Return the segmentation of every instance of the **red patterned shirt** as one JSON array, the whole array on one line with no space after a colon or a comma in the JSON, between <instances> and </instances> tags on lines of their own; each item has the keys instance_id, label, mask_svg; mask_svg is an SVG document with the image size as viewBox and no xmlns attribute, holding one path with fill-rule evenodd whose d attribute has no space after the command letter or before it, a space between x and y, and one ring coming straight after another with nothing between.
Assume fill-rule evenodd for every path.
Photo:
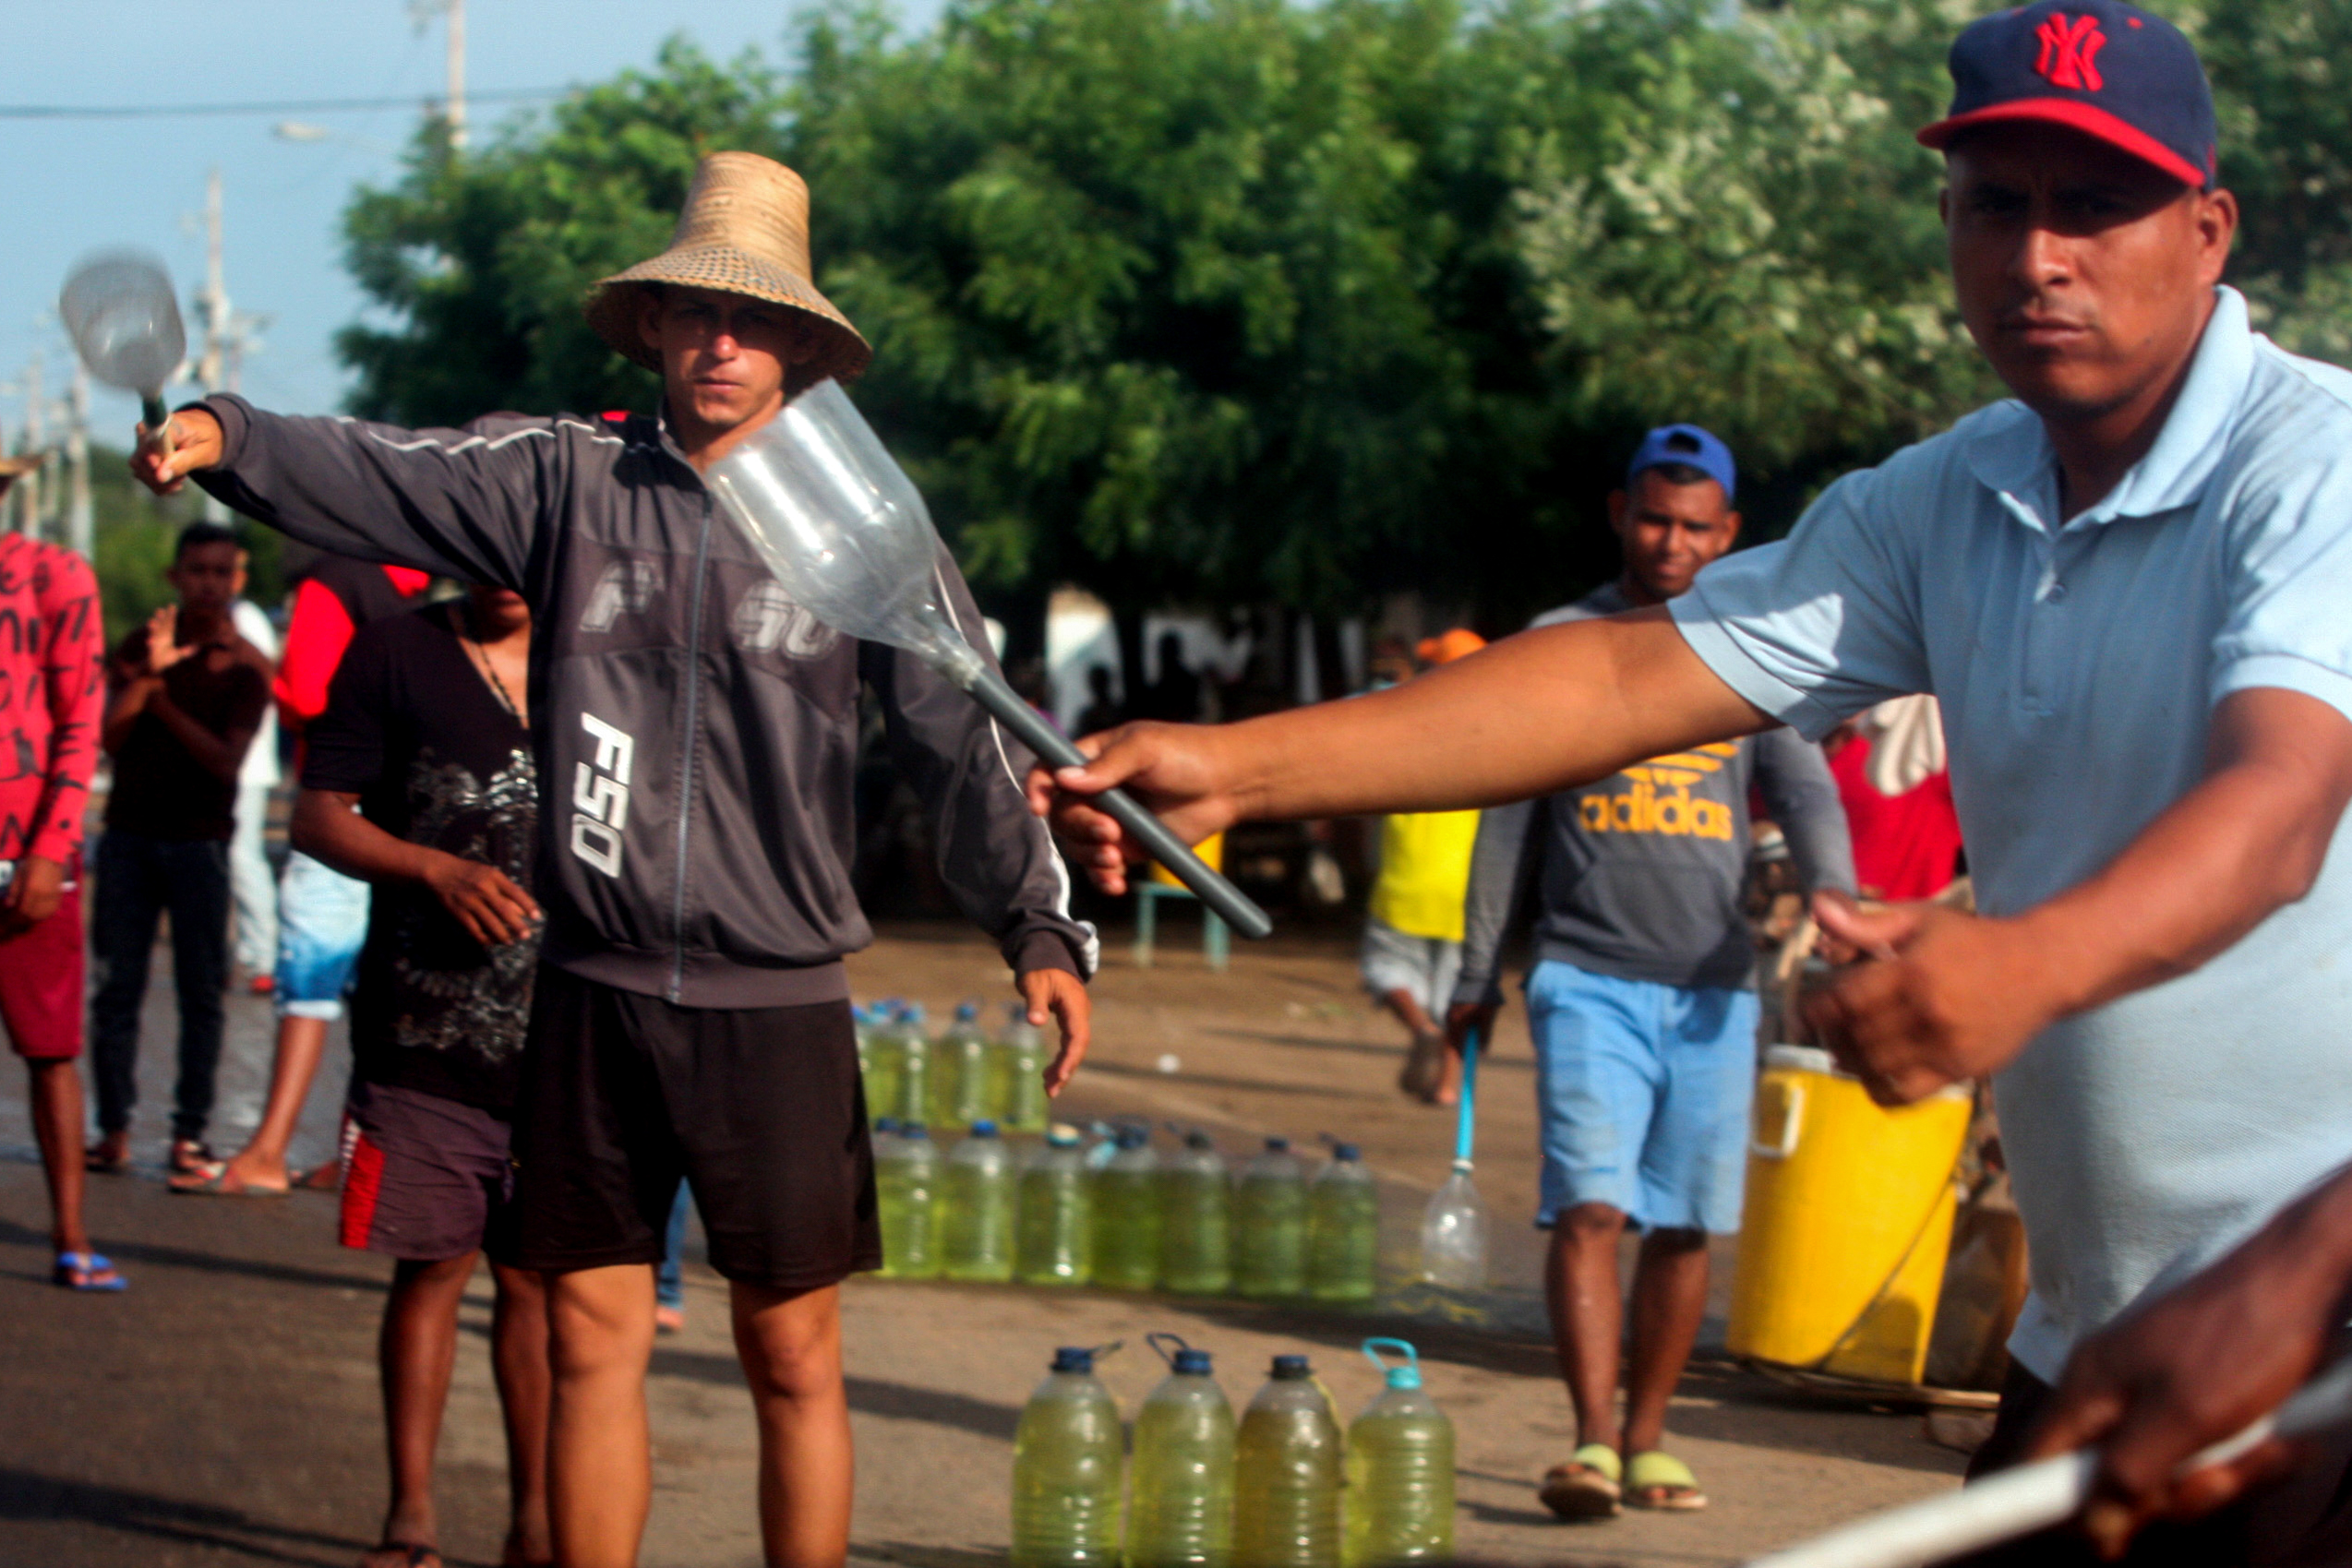
<instances>
[{"instance_id":1,"label":"red patterned shirt","mask_svg":"<svg viewBox=\"0 0 2352 1568\"><path fill-rule=\"evenodd\" d=\"M103 707L102 636L96 580L87 561L67 549L13 533L0 536L0 859L12 860L30 855L69 864L81 843L89 787L98 753Z\"/></svg>"}]
</instances>

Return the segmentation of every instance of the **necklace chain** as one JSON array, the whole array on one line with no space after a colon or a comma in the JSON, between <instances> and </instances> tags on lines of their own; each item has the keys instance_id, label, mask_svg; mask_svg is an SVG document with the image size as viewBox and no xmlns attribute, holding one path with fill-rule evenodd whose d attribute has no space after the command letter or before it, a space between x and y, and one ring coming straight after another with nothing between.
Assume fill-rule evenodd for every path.
<instances>
[{"instance_id":1,"label":"necklace chain","mask_svg":"<svg viewBox=\"0 0 2352 1568\"><path fill-rule=\"evenodd\" d=\"M473 607L470 602L462 606L463 620L469 636L461 635L460 640L479 665L500 705L520 723L523 723L522 711L495 669L474 620Z\"/></svg>"}]
</instances>

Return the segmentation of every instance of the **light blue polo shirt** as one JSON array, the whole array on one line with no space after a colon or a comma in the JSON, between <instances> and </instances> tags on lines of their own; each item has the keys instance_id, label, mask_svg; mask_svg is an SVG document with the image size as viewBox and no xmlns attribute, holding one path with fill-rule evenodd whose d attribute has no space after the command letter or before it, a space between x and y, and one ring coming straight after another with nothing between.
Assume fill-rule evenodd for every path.
<instances>
[{"instance_id":1,"label":"light blue polo shirt","mask_svg":"<svg viewBox=\"0 0 2352 1568\"><path fill-rule=\"evenodd\" d=\"M1931 691L1942 702L1954 793L1981 908L2003 916L2035 905L2099 870L2201 777L2210 709L2232 691L2277 687L2307 694L2352 717L2352 376L2284 353L2250 330L2243 297L2224 287L2180 395L2155 446L2099 504L2059 527L2056 460L2038 419L2014 401L1994 405L1826 491L1787 540L1729 557L1706 569L1671 610L1693 650L1746 699L1817 739L1844 717L1890 696ZM2340 824L2317 887L2197 972L2052 1026L1996 1080L2005 1144L2033 1252L2033 1293L2010 1347L2029 1371L2054 1381L2075 1339L2225 1251L2352 1153L2352 827Z\"/></svg>"}]
</instances>

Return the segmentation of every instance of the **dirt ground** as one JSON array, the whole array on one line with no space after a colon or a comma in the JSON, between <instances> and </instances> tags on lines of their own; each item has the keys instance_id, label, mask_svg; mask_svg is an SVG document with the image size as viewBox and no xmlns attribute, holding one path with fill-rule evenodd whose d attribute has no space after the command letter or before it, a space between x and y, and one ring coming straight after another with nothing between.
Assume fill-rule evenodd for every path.
<instances>
[{"instance_id":1,"label":"dirt ground","mask_svg":"<svg viewBox=\"0 0 2352 1568\"><path fill-rule=\"evenodd\" d=\"M1478 1180L1496 1217L1500 1290L1482 1314L1468 1314L1401 1287L1362 1313L1172 1303L1147 1298L858 1279L847 1288L846 1361L860 1466L853 1551L859 1560L948 1568L1002 1560L1012 1436L1020 1406L1056 1345L1127 1341L1102 1375L1130 1408L1160 1375L1140 1335L1167 1328L1216 1353L1219 1381L1238 1405L1255 1390L1275 1351L1307 1351L1348 1416L1374 1395L1375 1376L1354 1347L1366 1334L1393 1333L1417 1341L1460 1437L1458 1547L1472 1561L1583 1565L1722 1564L1955 1483L1961 1457L1926 1442L1919 1416L1828 1405L1785 1393L1703 1349L1671 1413L1671 1434L1714 1499L1710 1512L1564 1527L1536 1503L1533 1478L1572 1446L1572 1427L1540 1327L1530 1062L1514 1013L1482 1083ZM170 1197L159 1181L173 1013L162 965L149 1011L138 1149L145 1175L93 1181L93 1228L134 1282L121 1298L78 1299L47 1287L39 1173L27 1160L18 1081L1 1078L0 1245L0 1564L349 1564L371 1539L383 1496L372 1347L388 1265L333 1246L331 1198L229 1202ZM1451 1158L1451 1114L1408 1104L1393 1091L1402 1032L1369 1009L1340 943L1293 939L1237 950L1230 972L1209 973L1180 913L1152 970L1114 946L1098 984L1097 1051L1063 1109L1073 1119L1138 1115L1208 1127L1230 1154L1270 1131L1307 1143L1323 1131L1361 1143L1384 1184L1385 1263L1397 1280L1408 1273L1420 1205ZM652 1375L657 1496L643 1560L652 1568L714 1568L758 1562L752 1507L753 1432L726 1325L725 1287L690 1247L688 1331L657 1347ZM485 1347L489 1301L486 1278L474 1290L443 1443L441 1490L451 1563L493 1562L501 1524L503 1465ZM988 945L951 926L906 926L852 962L858 996L918 998L939 1018L958 1000L1006 996L1003 969ZM216 1141L234 1144L256 1115L270 1023L264 1005L236 998ZM297 1157L327 1155L341 1085L325 1082L310 1105Z\"/></svg>"}]
</instances>

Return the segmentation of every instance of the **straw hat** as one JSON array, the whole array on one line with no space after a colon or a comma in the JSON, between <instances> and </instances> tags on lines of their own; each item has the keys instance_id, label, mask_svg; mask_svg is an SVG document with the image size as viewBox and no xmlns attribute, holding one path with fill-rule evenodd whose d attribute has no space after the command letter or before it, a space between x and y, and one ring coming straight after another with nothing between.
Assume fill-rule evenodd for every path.
<instances>
[{"instance_id":1,"label":"straw hat","mask_svg":"<svg viewBox=\"0 0 2352 1568\"><path fill-rule=\"evenodd\" d=\"M817 329L815 359L791 368L786 390L793 394L829 377L847 381L862 371L871 356L871 347L810 281L808 187L793 170L758 154L726 150L702 158L668 248L649 260L596 282L582 304L587 322L616 352L658 371L661 358L641 338L642 285L668 283L712 289L791 307L811 317Z\"/></svg>"}]
</instances>

